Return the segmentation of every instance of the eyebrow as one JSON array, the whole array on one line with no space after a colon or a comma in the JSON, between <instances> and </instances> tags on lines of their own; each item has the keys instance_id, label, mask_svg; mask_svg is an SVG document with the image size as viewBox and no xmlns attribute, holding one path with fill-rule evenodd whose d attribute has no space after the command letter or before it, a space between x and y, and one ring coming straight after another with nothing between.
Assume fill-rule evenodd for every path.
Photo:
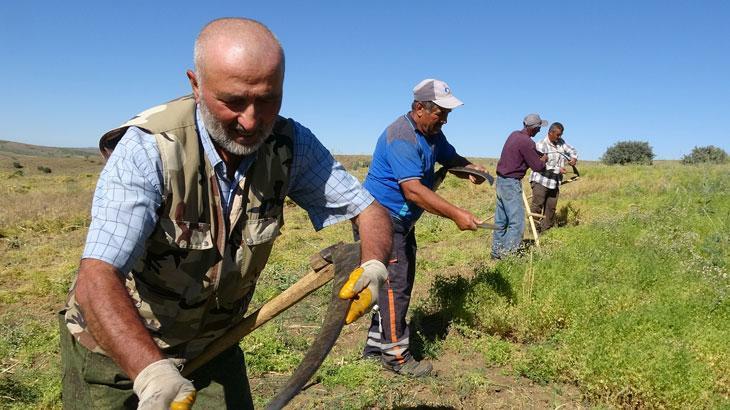
<instances>
[{"instance_id":1,"label":"eyebrow","mask_svg":"<svg viewBox=\"0 0 730 410\"><path fill-rule=\"evenodd\" d=\"M253 99L265 100L279 98L283 93L271 92L261 95L255 95L255 96L248 94L235 94L223 92L217 96L219 100L230 101L235 101Z\"/></svg>"}]
</instances>

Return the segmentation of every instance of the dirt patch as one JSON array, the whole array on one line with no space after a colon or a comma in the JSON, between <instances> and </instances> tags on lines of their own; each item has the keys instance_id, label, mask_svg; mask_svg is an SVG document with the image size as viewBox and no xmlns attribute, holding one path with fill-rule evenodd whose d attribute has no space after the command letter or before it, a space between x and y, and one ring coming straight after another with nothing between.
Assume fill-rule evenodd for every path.
<instances>
[{"instance_id":1,"label":"dirt patch","mask_svg":"<svg viewBox=\"0 0 730 410\"><path fill-rule=\"evenodd\" d=\"M361 407L371 409L501 409L525 408L579 409L584 407L581 402L581 394L575 386L560 384L539 385L525 378L513 376L514 372L510 368L485 366L478 355L466 353L447 353L434 361L434 374L430 377L419 379L408 379L383 370L376 376L383 378L386 386L375 403ZM350 398L357 393L340 386L330 389L319 383L311 383L290 403L289 408L332 408L351 407L357 401ZM279 387L283 386L289 375L269 373L258 378L252 378L251 383L255 397L271 397Z\"/></svg>"},{"instance_id":2,"label":"dirt patch","mask_svg":"<svg viewBox=\"0 0 730 410\"><path fill-rule=\"evenodd\" d=\"M574 409L583 408L580 391L575 386L558 383L539 385L526 378L515 376L514 370L508 367L490 367L478 352L446 350L432 361L434 368L433 376L421 379L414 379L402 377L374 366L370 378L380 380L381 387L369 404L358 404L358 387L348 389L342 386L328 387L315 380L310 382L288 407L293 408L357 408L380 409L485 409L530 408ZM357 359L364 342L367 321L362 320L351 326L346 327L329 357L344 363L366 363ZM255 397L262 401L257 405L263 405L287 380L290 374L268 373L251 379L251 386ZM374 394L367 391L368 386L364 386L362 394Z\"/></svg>"}]
</instances>

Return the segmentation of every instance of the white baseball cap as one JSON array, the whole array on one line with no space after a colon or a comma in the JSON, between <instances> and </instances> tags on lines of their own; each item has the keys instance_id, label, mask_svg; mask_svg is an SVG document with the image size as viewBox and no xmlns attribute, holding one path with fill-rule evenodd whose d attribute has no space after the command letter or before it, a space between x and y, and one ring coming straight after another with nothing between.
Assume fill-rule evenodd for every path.
<instances>
[{"instance_id":1,"label":"white baseball cap","mask_svg":"<svg viewBox=\"0 0 730 410\"><path fill-rule=\"evenodd\" d=\"M463 102L454 97L449 86L445 82L435 79L425 79L416 85L413 90L414 100L417 101L431 101L443 108L450 109L463 105Z\"/></svg>"},{"instance_id":2,"label":"white baseball cap","mask_svg":"<svg viewBox=\"0 0 730 410\"><path fill-rule=\"evenodd\" d=\"M534 128L543 127L547 126L548 122L547 120L542 120L539 114L534 113L532 114L528 114L524 119L523 124L528 128Z\"/></svg>"}]
</instances>

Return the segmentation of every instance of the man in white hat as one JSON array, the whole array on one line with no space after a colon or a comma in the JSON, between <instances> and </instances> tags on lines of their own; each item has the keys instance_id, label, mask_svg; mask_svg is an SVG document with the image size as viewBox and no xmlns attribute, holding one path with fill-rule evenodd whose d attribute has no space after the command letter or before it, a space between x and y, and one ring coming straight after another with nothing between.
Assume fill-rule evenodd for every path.
<instances>
[{"instance_id":1,"label":"man in white hat","mask_svg":"<svg viewBox=\"0 0 730 410\"><path fill-rule=\"evenodd\" d=\"M414 87L411 111L401 116L385 129L379 138L364 186L390 213L393 223L393 247L388 268L388 279L379 294L379 310L373 314L364 353L364 357L381 359L384 366L398 374L420 377L430 374L432 367L428 361L416 361L409 349L409 329L405 319L414 282L416 247L414 225L424 210L450 219L462 230L476 230L480 221L470 212L450 203L433 191L434 167L436 161L446 166L464 166L484 171L483 167L475 164L458 154L441 131L451 110L463 104L460 100L455 97L446 83L435 79L425 79Z\"/></svg>"},{"instance_id":2,"label":"man in white hat","mask_svg":"<svg viewBox=\"0 0 730 410\"><path fill-rule=\"evenodd\" d=\"M547 120L542 120L538 114L529 114L524 118L522 130L512 132L505 143L497 166L495 224L503 228L494 231L491 255L496 260L520 247L523 235L525 216L525 211L522 199L522 188L521 181L529 166L534 172L539 172L545 169L546 155L540 156L532 139L547 124Z\"/></svg>"}]
</instances>

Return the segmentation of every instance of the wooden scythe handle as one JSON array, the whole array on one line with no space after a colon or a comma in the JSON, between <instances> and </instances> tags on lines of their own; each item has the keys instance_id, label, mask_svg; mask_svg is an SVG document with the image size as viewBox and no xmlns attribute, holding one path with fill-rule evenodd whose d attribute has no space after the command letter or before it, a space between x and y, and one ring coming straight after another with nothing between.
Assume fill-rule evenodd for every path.
<instances>
[{"instance_id":1,"label":"wooden scythe handle","mask_svg":"<svg viewBox=\"0 0 730 410\"><path fill-rule=\"evenodd\" d=\"M526 215L535 241L535 244L539 249L540 245L539 238L534 219L533 214L530 210L530 205L527 199L524 189L522 191L522 197Z\"/></svg>"},{"instance_id":2,"label":"wooden scythe handle","mask_svg":"<svg viewBox=\"0 0 730 410\"><path fill-rule=\"evenodd\" d=\"M238 343L244 337L260 326L272 319L333 279L335 270L334 265L324 259L319 253L312 257L311 264L313 269L294 284L270 300L260 308L246 317L240 322L210 344L203 353L185 364L181 373L185 377L230 347Z\"/></svg>"}]
</instances>

